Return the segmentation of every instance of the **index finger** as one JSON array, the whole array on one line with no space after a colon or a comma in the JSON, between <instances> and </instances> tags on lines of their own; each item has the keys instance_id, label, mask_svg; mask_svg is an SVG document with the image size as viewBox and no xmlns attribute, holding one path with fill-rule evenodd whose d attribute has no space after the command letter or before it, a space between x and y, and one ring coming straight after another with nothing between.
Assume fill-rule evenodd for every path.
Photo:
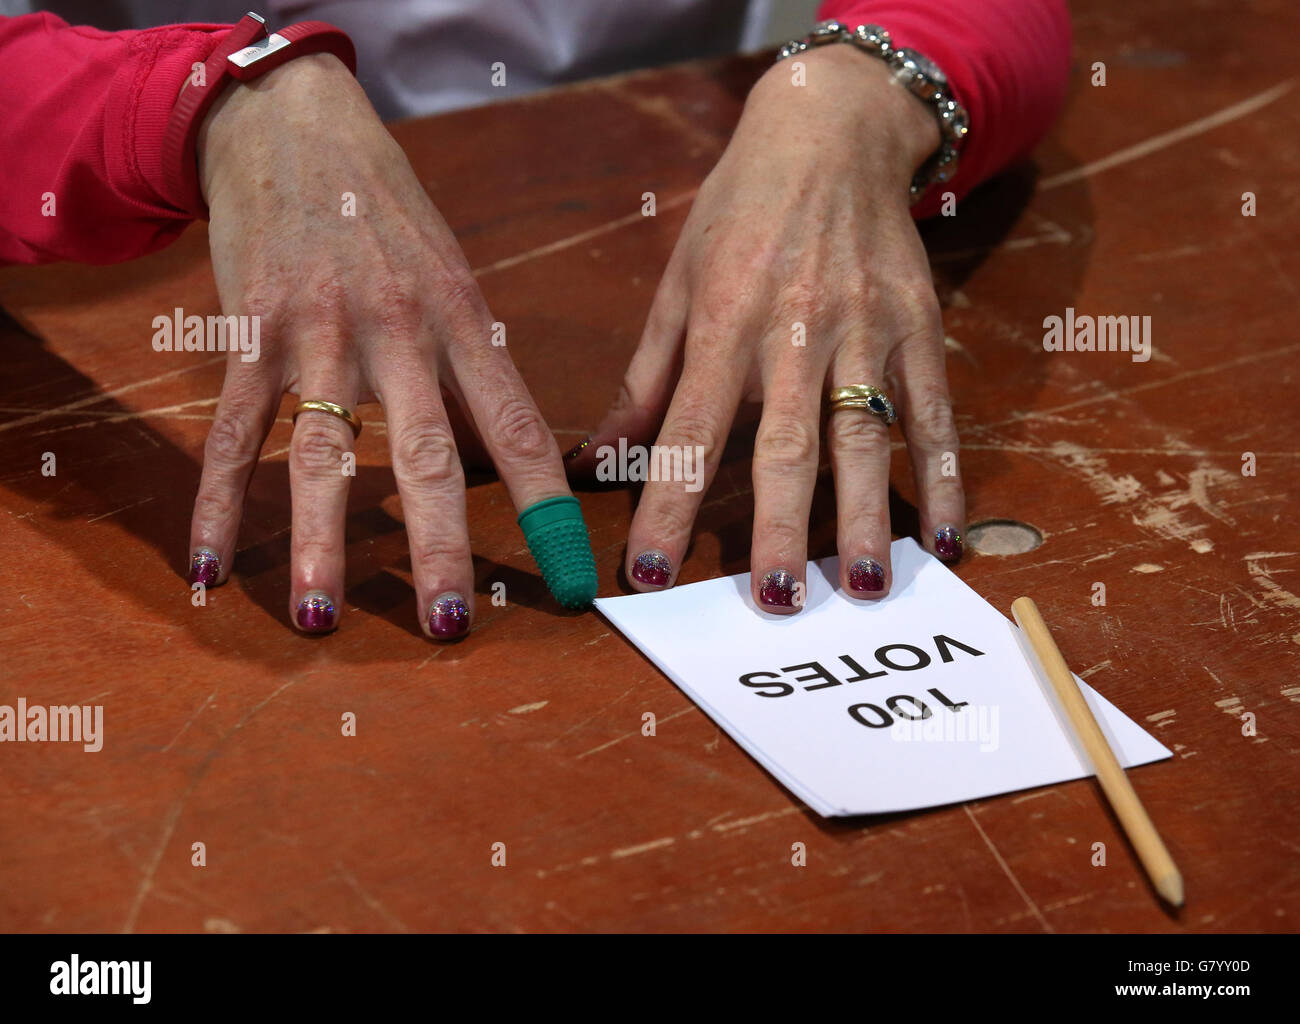
<instances>
[{"instance_id":1,"label":"index finger","mask_svg":"<svg viewBox=\"0 0 1300 1024\"><path fill-rule=\"evenodd\" d=\"M457 344L451 345L451 366L459 392L519 515L531 550L550 592L566 607L577 608L589 606L597 592L597 576L586 526L569 486L558 445L504 347L493 344L490 323L477 328L472 324L461 329ZM524 513L554 499L570 499L548 507L547 523L534 528L532 519L523 519Z\"/></svg>"}]
</instances>

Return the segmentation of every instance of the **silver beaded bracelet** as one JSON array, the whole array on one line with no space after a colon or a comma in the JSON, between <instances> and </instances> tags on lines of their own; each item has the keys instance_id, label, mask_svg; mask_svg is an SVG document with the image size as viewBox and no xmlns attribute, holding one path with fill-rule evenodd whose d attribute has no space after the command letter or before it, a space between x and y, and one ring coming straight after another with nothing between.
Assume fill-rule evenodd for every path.
<instances>
[{"instance_id":1,"label":"silver beaded bracelet","mask_svg":"<svg viewBox=\"0 0 1300 1024\"><path fill-rule=\"evenodd\" d=\"M812 48L831 43L848 42L865 52L887 62L894 70L896 80L933 110L941 130L941 146L917 172L910 185L911 202L914 206L932 184L950 180L957 170L960 150L969 129L968 112L949 95L946 75L930 60L915 50L893 47L890 34L878 25L860 25L851 30L837 20L819 22L803 40L792 40L780 49L777 62Z\"/></svg>"}]
</instances>

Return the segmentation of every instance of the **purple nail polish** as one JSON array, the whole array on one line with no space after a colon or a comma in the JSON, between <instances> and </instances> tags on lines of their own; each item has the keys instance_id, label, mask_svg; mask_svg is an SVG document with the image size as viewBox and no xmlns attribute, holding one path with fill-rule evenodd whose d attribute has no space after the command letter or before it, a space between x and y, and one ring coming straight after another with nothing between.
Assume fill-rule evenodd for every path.
<instances>
[{"instance_id":1,"label":"purple nail polish","mask_svg":"<svg viewBox=\"0 0 1300 1024\"><path fill-rule=\"evenodd\" d=\"M884 590L885 584L885 573L883 567L873 559L867 558L860 558L850 566L847 576L850 589L859 592L879 592Z\"/></svg>"},{"instance_id":2,"label":"purple nail polish","mask_svg":"<svg viewBox=\"0 0 1300 1024\"><path fill-rule=\"evenodd\" d=\"M331 597L322 591L314 590L304 595L299 604L297 612L297 623L305 632L326 632L335 628L336 609Z\"/></svg>"},{"instance_id":3,"label":"purple nail polish","mask_svg":"<svg viewBox=\"0 0 1300 1024\"><path fill-rule=\"evenodd\" d=\"M963 551L963 541L961 533L953 526L947 524L935 531L935 552L944 561L955 561L961 558Z\"/></svg>"},{"instance_id":4,"label":"purple nail polish","mask_svg":"<svg viewBox=\"0 0 1300 1024\"><path fill-rule=\"evenodd\" d=\"M671 577L671 562L666 555L656 549L640 553L633 563L631 575L636 581L645 585L655 587L663 587L667 585Z\"/></svg>"},{"instance_id":5,"label":"purple nail polish","mask_svg":"<svg viewBox=\"0 0 1300 1024\"><path fill-rule=\"evenodd\" d=\"M783 607L793 607L796 581L792 574L779 568L765 574L761 581L759 591L760 602L765 605Z\"/></svg>"},{"instance_id":6,"label":"purple nail polish","mask_svg":"<svg viewBox=\"0 0 1300 1024\"><path fill-rule=\"evenodd\" d=\"M430 609L429 620L429 629L434 638L441 640L450 640L459 638L468 632L470 624L470 615L468 605L458 593L449 592L441 595L434 601Z\"/></svg>"},{"instance_id":7,"label":"purple nail polish","mask_svg":"<svg viewBox=\"0 0 1300 1024\"><path fill-rule=\"evenodd\" d=\"M211 586L216 584L220 575L220 557L213 549L206 547L199 547L192 554L188 580L190 584L201 583L205 586Z\"/></svg>"},{"instance_id":8,"label":"purple nail polish","mask_svg":"<svg viewBox=\"0 0 1300 1024\"><path fill-rule=\"evenodd\" d=\"M563 455L563 461L568 462L575 458L587 448L591 442L591 437L587 437L581 441Z\"/></svg>"}]
</instances>

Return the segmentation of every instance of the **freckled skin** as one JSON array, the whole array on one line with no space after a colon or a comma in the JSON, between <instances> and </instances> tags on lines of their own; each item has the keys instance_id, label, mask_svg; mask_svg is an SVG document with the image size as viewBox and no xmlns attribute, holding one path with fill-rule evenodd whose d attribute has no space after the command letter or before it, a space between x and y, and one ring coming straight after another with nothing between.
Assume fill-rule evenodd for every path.
<instances>
[{"instance_id":1,"label":"freckled skin","mask_svg":"<svg viewBox=\"0 0 1300 1024\"><path fill-rule=\"evenodd\" d=\"M593 474L604 445L699 446L705 481L719 470L729 429L761 406L751 463L754 511L749 560L756 604L793 613L800 603L777 581L768 581L766 602L759 583L777 570L806 564L809 520L819 461L829 453L835 481L839 554L845 566L870 558L884 570L880 591L874 573L865 569L843 584L857 598L883 593L889 578L889 428L868 408L838 410L821 424L830 389L852 385L884 386L888 367L892 402L911 454L926 547L933 552L936 526L965 522L961 479L943 460L959 449L947 390L943 325L928 259L910 211L911 178L941 145L934 109L898 86L887 63L849 45L827 44L799 54L806 76L794 83L789 62L773 66L754 84L727 148L696 194L648 315L641 347L631 362L621 390L587 446L569 461L570 474ZM629 555L658 550L679 568L688 551L702 496L671 481L646 481L626 540ZM629 561L627 571L638 587L637 566Z\"/></svg>"},{"instance_id":2,"label":"freckled skin","mask_svg":"<svg viewBox=\"0 0 1300 1024\"><path fill-rule=\"evenodd\" d=\"M222 314L258 317L263 341L256 360L231 365L209 439L190 531L191 553L208 546L232 567L248 481L257 463L256 439L266 435L284 392L349 409L375 401L383 403L393 471L401 492L419 607L428 610L439 593L472 594L475 580L465 514L462 459L491 460L520 512L542 501L570 495L560 451L503 345L491 344L495 321L458 244L398 145L345 65L330 54L311 54L289 61L253 81L223 89L203 121L196 149L200 184L210 212L208 238ZM306 632L326 632L340 624L345 571L344 527L350 474L340 473L340 460L356 451L350 426L327 412L309 410L296 418L288 460L292 507L289 589L284 610ZM462 632L467 619L453 609L434 628L422 621L429 634ZM214 571L201 563L194 572L209 579ZM460 393L462 403L443 401L448 393Z\"/></svg>"}]
</instances>

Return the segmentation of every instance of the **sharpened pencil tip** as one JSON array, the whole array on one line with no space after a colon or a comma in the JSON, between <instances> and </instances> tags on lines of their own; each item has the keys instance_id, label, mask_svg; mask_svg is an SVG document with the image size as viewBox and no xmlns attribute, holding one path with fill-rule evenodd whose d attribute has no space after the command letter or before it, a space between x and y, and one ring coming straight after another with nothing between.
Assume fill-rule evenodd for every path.
<instances>
[{"instance_id":1,"label":"sharpened pencil tip","mask_svg":"<svg viewBox=\"0 0 1300 1024\"><path fill-rule=\"evenodd\" d=\"M1184 903L1184 885L1180 874L1176 871L1163 877L1156 883L1156 888L1159 893L1167 902L1176 907L1181 907Z\"/></svg>"}]
</instances>

